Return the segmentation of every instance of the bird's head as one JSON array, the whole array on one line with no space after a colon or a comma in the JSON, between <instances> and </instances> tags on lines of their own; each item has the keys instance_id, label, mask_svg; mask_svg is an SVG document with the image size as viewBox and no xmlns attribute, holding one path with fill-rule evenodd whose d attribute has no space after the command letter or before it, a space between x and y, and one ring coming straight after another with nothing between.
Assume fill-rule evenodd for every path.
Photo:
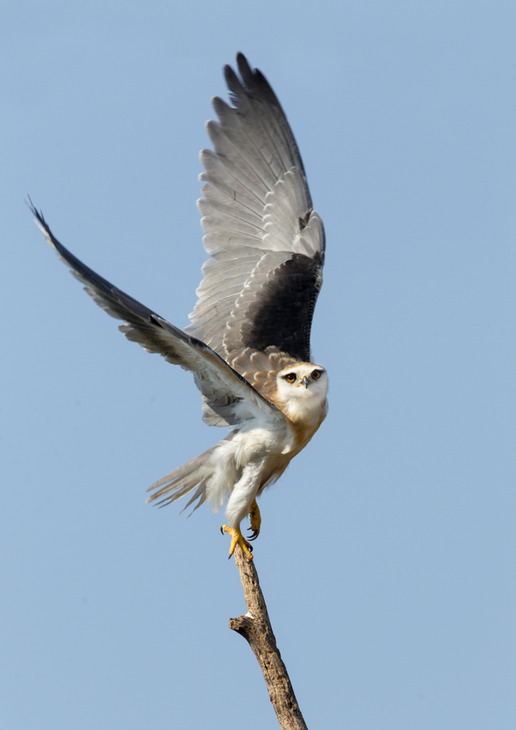
<instances>
[{"instance_id":1,"label":"bird's head","mask_svg":"<svg viewBox=\"0 0 516 730\"><path fill-rule=\"evenodd\" d=\"M328 376L325 368L317 364L302 362L298 362L286 367L277 374L277 398L283 404L296 404L302 408L314 406L322 407L325 403L328 389Z\"/></svg>"}]
</instances>

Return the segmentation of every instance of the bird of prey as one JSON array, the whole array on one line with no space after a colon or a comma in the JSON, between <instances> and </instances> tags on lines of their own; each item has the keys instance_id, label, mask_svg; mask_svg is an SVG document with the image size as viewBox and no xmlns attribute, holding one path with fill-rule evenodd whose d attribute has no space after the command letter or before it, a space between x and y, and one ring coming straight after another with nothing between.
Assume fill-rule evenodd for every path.
<instances>
[{"instance_id":1,"label":"bird of prey","mask_svg":"<svg viewBox=\"0 0 516 730\"><path fill-rule=\"evenodd\" d=\"M119 327L127 338L191 372L203 399L203 419L210 425L231 427L226 438L150 486L150 500L164 506L188 494L195 510L208 499L216 512L227 498L226 523L220 529L231 536L230 558L238 544L248 559L252 558L250 541L260 533L261 515L256 501L266 487L275 482L318 430L327 413L328 376L324 367L311 361L310 332L315 303L321 286L325 243L322 221L313 208L301 156L285 114L273 90L261 72L251 67L243 54L237 54L238 74L228 65L224 69L231 105L217 97L212 102L219 121L209 121L206 126L214 149L201 151L203 189L199 204L204 232L204 246L208 255L189 326L182 331L104 279L79 260L56 239L41 212L29 201L30 208L45 236L99 306L124 323ZM240 524L248 514L250 518L249 540L242 535Z\"/></svg>"}]
</instances>

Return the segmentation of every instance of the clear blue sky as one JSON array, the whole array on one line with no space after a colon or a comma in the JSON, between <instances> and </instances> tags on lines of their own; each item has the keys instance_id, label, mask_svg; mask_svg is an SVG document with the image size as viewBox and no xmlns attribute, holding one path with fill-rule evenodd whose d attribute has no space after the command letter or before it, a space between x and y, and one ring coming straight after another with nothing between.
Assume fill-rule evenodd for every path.
<instances>
[{"instance_id":1,"label":"clear blue sky","mask_svg":"<svg viewBox=\"0 0 516 730\"><path fill-rule=\"evenodd\" d=\"M188 520L177 505L162 511L144 505L144 487L220 438L200 420L200 398L190 376L123 339L112 320L94 305L44 242L23 202L29 192L59 238L88 264L177 325L186 325L203 259L198 212L198 150L209 143L202 123L211 116L210 97L226 94L221 69L240 49L269 77L287 112L303 154L316 207L328 231L326 276L314 323L313 350L332 376L330 416L314 440L261 502L264 526L254 552L277 637L309 728L368 730L512 730L516 725L516 383L516 96L516 5L510 1L290 2L29 2L3 3L0 29L2 272L0 295L4 349L1 364L0 451L3 493L0 526L0 727L12 730L98 730L155 728L259 730L276 726L259 670L245 642L227 629L227 620L244 609L236 568L226 560L228 541L217 532L223 517L204 508Z\"/></svg>"}]
</instances>

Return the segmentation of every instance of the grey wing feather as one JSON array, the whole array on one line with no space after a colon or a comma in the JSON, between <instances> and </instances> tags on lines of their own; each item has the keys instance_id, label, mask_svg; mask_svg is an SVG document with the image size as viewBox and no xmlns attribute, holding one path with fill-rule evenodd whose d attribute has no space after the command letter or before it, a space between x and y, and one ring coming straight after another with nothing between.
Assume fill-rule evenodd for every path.
<instances>
[{"instance_id":1,"label":"grey wing feather","mask_svg":"<svg viewBox=\"0 0 516 730\"><path fill-rule=\"evenodd\" d=\"M41 213L30 202L30 208L47 239L61 257L71 268L75 276L82 281L87 292L108 314L124 321L120 328L127 338L140 344L149 352L161 354L166 360L192 372L205 401L205 420L214 425L236 425L247 418L266 413L268 418L284 420L283 416L276 406L262 396L238 373L207 345L176 327L113 285L84 264L56 239Z\"/></svg>"},{"instance_id":2,"label":"grey wing feather","mask_svg":"<svg viewBox=\"0 0 516 730\"><path fill-rule=\"evenodd\" d=\"M239 53L237 60L240 77L227 65L225 75L233 107L217 97L212 103L220 121L209 121L207 127L214 150L203 150L201 159L205 169L200 177L205 183L199 204L205 233L204 246L210 256L203 268L204 277L197 291L198 298L188 329L231 363L236 360L243 349L284 352L298 360L310 360L310 331L314 307L321 284L324 255L324 232L321 219L313 209L301 156L284 112L276 96L260 71L252 69L244 56Z\"/></svg>"}]
</instances>

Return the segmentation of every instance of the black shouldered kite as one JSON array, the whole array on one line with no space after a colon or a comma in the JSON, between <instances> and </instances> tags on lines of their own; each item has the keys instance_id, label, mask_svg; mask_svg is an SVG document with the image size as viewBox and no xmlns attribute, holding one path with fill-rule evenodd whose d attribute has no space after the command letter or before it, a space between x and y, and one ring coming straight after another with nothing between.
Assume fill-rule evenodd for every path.
<instances>
[{"instance_id":1,"label":"black shouldered kite","mask_svg":"<svg viewBox=\"0 0 516 730\"><path fill-rule=\"evenodd\" d=\"M162 355L168 361L192 372L203 399L203 418L210 425L231 427L225 439L153 484L149 500L164 506L190 493L188 505L196 502L195 509L207 500L218 510L227 498L226 523L221 529L231 536L230 557L238 544L249 559L252 545L241 533L240 522L250 514L250 541L260 533L261 519L256 500L267 486L278 480L292 459L308 444L327 414L328 377L324 367L311 361L310 332L315 303L321 286L325 242L322 222L313 207L299 150L282 107L262 72L252 69L243 54L237 54L238 75L229 65L224 69L231 105L216 97L212 103L219 120L206 123L213 149L201 152L203 189L199 204L204 232L204 246L208 255L189 327L182 331L107 281L81 262L56 239L42 215L30 202L30 208L45 236L95 301L111 315L123 321L121 331L148 351Z\"/></svg>"}]
</instances>

